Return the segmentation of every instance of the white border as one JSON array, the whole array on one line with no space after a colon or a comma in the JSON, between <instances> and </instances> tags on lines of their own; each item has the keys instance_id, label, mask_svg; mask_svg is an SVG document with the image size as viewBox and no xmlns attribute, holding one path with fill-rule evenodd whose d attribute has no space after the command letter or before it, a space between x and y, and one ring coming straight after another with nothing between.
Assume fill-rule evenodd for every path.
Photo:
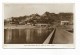
<instances>
[{"instance_id":1,"label":"white border","mask_svg":"<svg viewBox=\"0 0 80 55\"><path fill-rule=\"evenodd\" d=\"M34 48L34 49L37 48L38 49L39 48L43 48L47 49L45 48L49 49L60 48L74 48L74 45L72 44L4 44L4 46L2 47L7 48L31 48L29 49Z\"/></svg>"},{"instance_id":2,"label":"white border","mask_svg":"<svg viewBox=\"0 0 80 55\"><path fill-rule=\"evenodd\" d=\"M35 54L35 55L79 55L80 54L80 0L49 0L47 1L45 0L46 2L44 2L44 3L55 3L55 1L56 1L56 3L58 2L58 3L60 2L60 3L66 3L67 2L67 3L75 3L75 23L74 23L74 26L75 26L75 33L74 33L76 38L75 40L76 43L75 43L75 46L76 48L75 49L4 49L2 48L2 41L4 40L2 38L3 38L3 22L2 22L2 3L3 3L3 1L5 2L9 2L9 3L12 2L12 3L17 3L18 2L18 3L23 1L23 2L26 2L29 3L30 2L31 3L31 2L33 3L36 2L36 3L39 3L39 1L42 1L43 4L43 0L38 0L36 1L36 0L0 0L0 55L34 55ZM16 1L18 1L16 2ZM30 2L30 1L32 1Z\"/></svg>"},{"instance_id":3,"label":"white border","mask_svg":"<svg viewBox=\"0 0 80 55\"><path fill-rule=\"evenodd\" d=\"M4 40L3 43L3 48L75 48L75 37L74 36L75 36L73 32L73 43L74 44L4 44ZM4 21L4 4L37 4L35 5L40 4L63 4L61 3L3 3L3 23ZM74 14L73 20L75 16L75 4L73 2L73 16ZM3 41L4 39L4 32L3 33ZM75 22L74 20L73 22ZM2 29L4 30L4 28ZM74 24L73 25L74 27ZM4 25L3 24L3 26L4 26Z\"/></svg>"}]
</instances>

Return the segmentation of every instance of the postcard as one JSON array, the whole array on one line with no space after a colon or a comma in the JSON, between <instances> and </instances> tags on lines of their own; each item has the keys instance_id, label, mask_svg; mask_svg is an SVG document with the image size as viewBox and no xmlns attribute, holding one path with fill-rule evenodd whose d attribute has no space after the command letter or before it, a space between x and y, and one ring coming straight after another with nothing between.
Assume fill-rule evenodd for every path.
<instances>
[{"instance_id":1,"label":"postcard","mask_svg":"<svg viewBox=\"0 0 80 55\"><path fill-rule=\"evenodd\" d=\"M52 4L48 3L50 4L46 3L48 4L43 3L41 4L42 3L38 4L20 3L4 3L3 6L3 11L4 15L3 13L4 18L3 16L4 22L4 33L3 44L3 48L74 48L74 42L75 44L74 35L74 20L73 22L74 18L74 4L72 3L50 3Z\"/></svg>"}]
</instances>

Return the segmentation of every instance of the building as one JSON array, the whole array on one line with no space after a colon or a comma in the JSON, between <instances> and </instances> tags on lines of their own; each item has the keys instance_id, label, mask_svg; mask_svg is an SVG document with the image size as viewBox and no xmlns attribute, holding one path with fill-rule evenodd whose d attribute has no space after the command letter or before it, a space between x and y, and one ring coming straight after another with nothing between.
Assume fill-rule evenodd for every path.
<instances>
[{"instance_id":1,"label":"building","mask_svg":"<svg viewBox=\"0 0 80 55\"><path fill-rule=\"evenodd\" d=\"M39 24L35 24L35 26L40 27L48 27L49 25L50 24L41 23L37 23Z\"/></svg>"},{"instance_id":2,"label":"building","mask_svg":"<svg viewBox=\"0 0 80 55\"><path fill-rule=\"evenodd\" d=\"M61 25L68 25L69 23L69 21L61 21Z\"/></svg>"}]
</instances>

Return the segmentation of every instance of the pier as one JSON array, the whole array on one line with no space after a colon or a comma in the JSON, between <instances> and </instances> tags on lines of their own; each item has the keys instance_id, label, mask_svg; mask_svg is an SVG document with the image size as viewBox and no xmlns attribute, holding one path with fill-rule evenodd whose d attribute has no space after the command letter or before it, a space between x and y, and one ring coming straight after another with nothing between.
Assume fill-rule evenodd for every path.
<instances>
[{"instance_id":1,"label":"pier","mask_svg":"<svg viewBox=\"0 0 80 55\"><path fill-rule=\"evenodd\" d=\"M73 42L73 33L71 33L67 31L64 29L58 28L54 28L56 29L51 32L51 33L46 39L43 43L44 44L72 44Z\"/></svg>"}]
</instances>

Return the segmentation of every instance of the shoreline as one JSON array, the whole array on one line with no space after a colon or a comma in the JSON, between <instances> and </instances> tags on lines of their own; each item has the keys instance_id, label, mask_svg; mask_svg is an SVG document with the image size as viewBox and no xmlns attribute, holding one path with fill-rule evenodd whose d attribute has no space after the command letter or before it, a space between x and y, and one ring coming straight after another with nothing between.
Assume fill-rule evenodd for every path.
<instances>
[{"instance_id":1,"label":"shoreline","mask_svg":"<svg viewBox=\"0 0 80 55\"><path fill-rule=\"evenodd\" d=\"M4 29L49 29L45 27L43 27L31 26L22 25L18 25L16 26L4 26Z\"/></svg>"}]
</instances>

